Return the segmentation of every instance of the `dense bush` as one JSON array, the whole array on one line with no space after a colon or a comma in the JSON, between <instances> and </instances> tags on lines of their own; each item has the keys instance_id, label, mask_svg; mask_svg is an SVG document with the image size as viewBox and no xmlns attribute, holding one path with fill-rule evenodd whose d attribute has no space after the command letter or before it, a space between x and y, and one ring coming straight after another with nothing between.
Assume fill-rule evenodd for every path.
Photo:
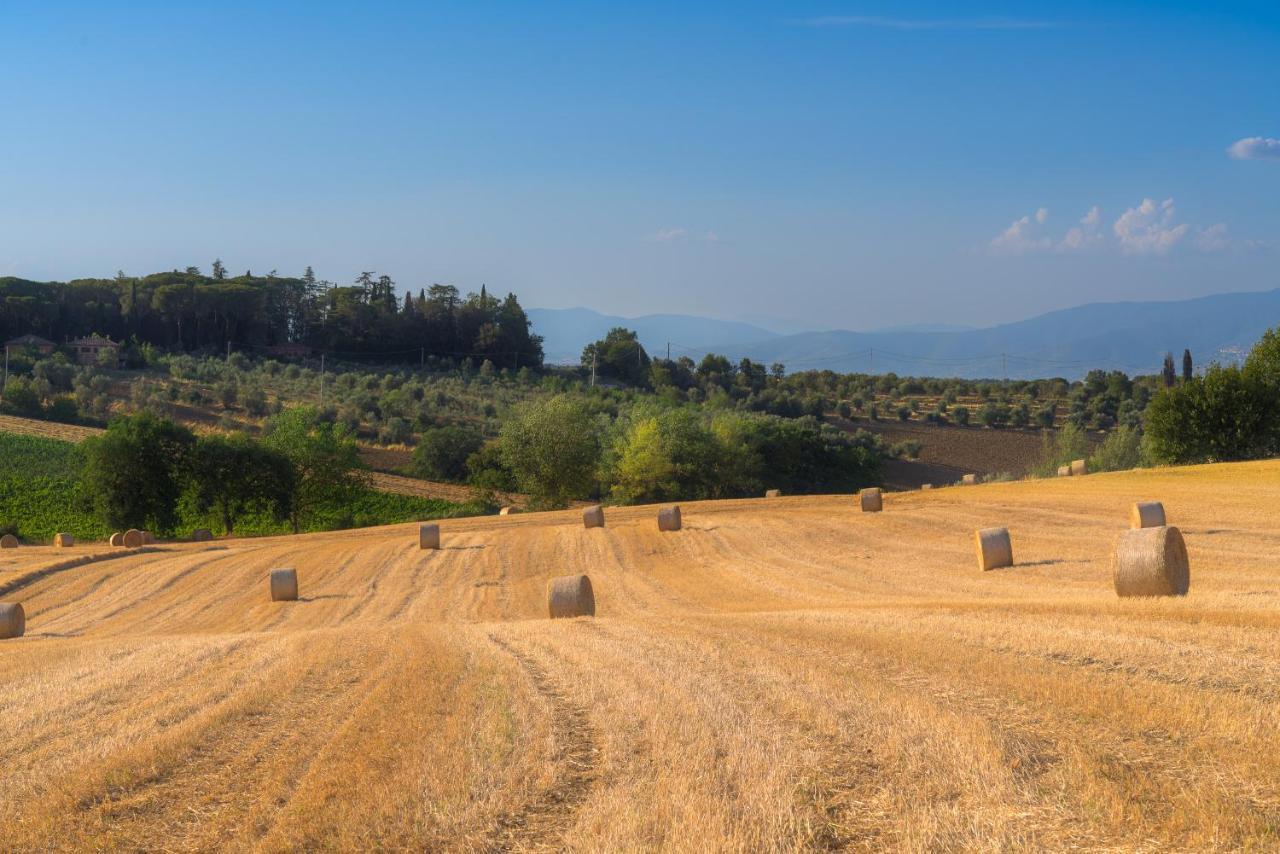
<instances>
[{"instance_id":1,"label":"dense bush","mask_svg":"<svg viewBox=\"0 0 1280 854\"><path fill-rule=\"evenodd\" d=\"M467 477L467 459L480 450L484 443L483 438L477 431L459 426L447 426L423 431L414 450L410 472L414 476L430 480L461 481Z\"/></svg>"}]
</instances>

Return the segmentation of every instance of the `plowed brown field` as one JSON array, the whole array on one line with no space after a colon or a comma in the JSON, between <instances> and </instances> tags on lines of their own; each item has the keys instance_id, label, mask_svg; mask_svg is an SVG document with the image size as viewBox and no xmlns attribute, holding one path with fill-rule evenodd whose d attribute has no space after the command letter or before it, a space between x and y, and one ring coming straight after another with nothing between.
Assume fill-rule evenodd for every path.
<instances>
[{"instance_id":1,"label":"plowed brown field","mask_svg":"<svg viewBox=\"0 0 1280 854\"><path fill-rule=\"evenodd\" d=\"M609 509L606 528L584 531L579 512L445 521L441 552L418 551L413 526L214 544L163 545L126 555L98 546L0 552L0 601L22 601L28 613L27 636L0 643L0 848L272 850L325 848L691 850L1103 848L1121 850L1275 849L1280 838L1280 462L1136 472L888 495L883 514L860 514L848 496L684 504L685 530L660 535L652 507ZM1133 500L1159 498L1186 536L1192 562L1191 595L1171 601L1118 600L1110 588L1109 553ZM596 619L545 620L547 578L587 571L599 601ZM974 528L1009 525L1018 566L979 573L970 543ZM270 602L266 575L276 565L298 568L301 600Z\"/></svg>"}]
</instances>

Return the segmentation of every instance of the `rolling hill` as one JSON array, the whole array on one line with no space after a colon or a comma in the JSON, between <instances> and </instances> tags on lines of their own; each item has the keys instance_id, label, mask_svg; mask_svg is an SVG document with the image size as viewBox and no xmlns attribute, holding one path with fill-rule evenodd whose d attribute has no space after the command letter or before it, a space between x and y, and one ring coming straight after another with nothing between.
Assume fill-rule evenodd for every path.
<instances>
[{"instance_id":1,"label":"rolling hill","mask_svg":"<svg viewBox=\"0 0 1280 854\"><path fill-rule=\"evenodd\" d=\"M883 514L859 514L848 495L685 504L685 530L659 535L652 506L607 510L607 528L584 531L579 512L447 520L442 551L419 551L414 526L206 544L160 544L145 554L97 545L0 551L0 600L25 604L27 636L0 642L0 751L6 771L0 806L6 848L23 849L792 850L872 848L902 850L1229 850L1273 848L1276 837L1280 594L1275 582L1280 540L1270 508L1280 499L1280 461L957 488L888 497ZM1159 498L1186 536L1193 566L1189 597L1119 601L1112 592L1108 555L1133 500ZM548 578L589 572L599 605L595 619L546 620ZM1018 565L984 574L974 566L973 529L1008 524ZM277 565L298 569L301 599L272 603L266 576Z\"/></svg>"},{"instance_id":2,"label":"rolling hill","mask_svg":"<svg viewBox=\"0 0 1280 854\"><path fill-rule=\"evenodd\" d=\"M791 370L826 369L838 371L962 377L1026 379L1059 376L1076 380L1093 368L1125 370L1129 374L1158 372L1163 354L1190 348L1198 364L1236 360L1269 328L1280 324L1280 289L1265 291L1222 294L1182 301L1097 303L1056 311L1022 321L980 329L949 331L822 331L783 335L767 334L748 341L749 329L735 329L733 335L695 341L696 325L686 324L684 346L672 355L688 355L697 359L707 352L723 353L736 361L744 356L766 364L781 362ZM594 338L585 329L579 334L568 322L548 337L568 353ZM664 353L662 336L642 333L641 340L652 353ZM611 324L637 328L636 322L612 317ZM716 334L715 326L707 326L706 335Z\"/></svg>"}]
</instances>

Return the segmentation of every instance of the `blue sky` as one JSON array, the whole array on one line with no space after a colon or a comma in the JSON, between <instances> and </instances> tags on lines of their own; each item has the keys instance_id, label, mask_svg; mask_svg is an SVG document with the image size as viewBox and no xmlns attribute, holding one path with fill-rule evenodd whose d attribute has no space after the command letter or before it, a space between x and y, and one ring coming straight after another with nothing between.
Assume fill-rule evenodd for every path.
<instances>
[{"instance_id":1,"label":"blue sky","mask_svg":"<svg viewBox=\"0 0 1280 854\"><path fill-rule=\"evenodd\" d=\"M0 11L0 274L60 279L225 262L234 271L298 273L308 264L333 281L377 269L414 288L437 281L517 292L528 306L584 306L615 313L688 312L724 317L778 317L817 327L864 329L915 322L985 324L1094 300L1169 298L1280 286L1280 4L1157 3L448 3L4 3Z\"/></svg>"}]
</instances>

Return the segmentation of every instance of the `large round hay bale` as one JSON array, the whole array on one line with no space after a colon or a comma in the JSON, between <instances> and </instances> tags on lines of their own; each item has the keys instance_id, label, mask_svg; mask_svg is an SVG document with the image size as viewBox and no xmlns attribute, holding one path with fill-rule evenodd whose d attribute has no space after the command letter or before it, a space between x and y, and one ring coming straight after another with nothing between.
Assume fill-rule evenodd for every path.
<instances>
[{"instance_id":1,"label":"large round hay bale","mask_svg":"<svg viewBox=\"0 0 1280 854\"><path fill-rule=\"evenodd\" d=\"M420 549L429 550L438 550L440 547L440 530L438 524L425 524L420 527L420 534L419 541Z\"/></svg>"},{"instance_id":2,"label":"large round hay bale","mask_svg":"<svg viewBox=\"0 0 1280 854\"><path fill-rule=\"evenodd\" d=\"M681 530L682 526L681 512L679 506L673 506L660 509L658 515L658 525L659 531L677 531Z\"/></svg>"},{"instance_id":3,"label":"large round hay bale","mask_svg":"<svg viewBox=\"0 0 1280 854\"><path fill-rule=\"evenodd\" d=\"M776 498L781 497L781 490L777 489L768 489L765 493L765 498Z\"/></svg>"},{"instance_id":4,"label":"large round hay bale","mask_svg":"<svg viewBox=\"0 0 1280 854\"><path fill-rule=\"evenodd\" d=\"M1136 529L1166 526L1166 516L1162 503L1157 501L1136 502L1131 509L1130 520L1131 528Z\"/></svg>"},{"instance_id":5,"label":"large round hay bale","mask_svg":"<svg viewBox=\"0 0 1280 854\"><path fill-rule=\"evenodd\" d=\"M153 533L149 530L141 531L143 545L151 545L155 543L155 538Z\"/></svg>"},{"instance_id":6,"label":"large round hay bale","mask_svg":"<svg viewBox=\"0 0 1280 854\"><path fill-rule=\"evenodd\" d=\"M0 549L10 549L19 547L19 542L16 536L12 534L5 534L0 539Z\"/></svg>"},{"instance_id":7,"label":"large round hay bale","mask_svg":"<svg viewBox=\"0 0 1280 854\"><path fill-rule=\"evenodd\" d=\"M975 532L975 544L980 570L987 571L996 568L1013 566L1013 558L1010 535L1007 528L1000 527L979 530Z\"/></svg>"},{"instance_id":8,"label":"large round hay bale","mask_svg":"<svg viewBox=\"0 0 1280 854\"><path fill-rule=\"evenodd\" d=\"M501 516L505 516L519 513L520 509L512 506L505 506L500 509L499 514Z\"/></svg>"},{"instance_id":9,"label":"large round hay bale","mask_svg":"<svg viewBox=\"0 0 1280 854\"><path fill-rule=\"evenodd\" d=\"M1189 563L1184 540L1178 528L1169 526L1125 530L1117 541L1113 557L1114 584L1117 595L1123 597L1185 595L1189 589Z\"/></svg>"},{"instance_id":10,"label":"large round hay bale","mask_svg":"<svg viewBox=\"0 0 1280 854\"><path fill-rule=\"evenodd\" d=\"M1057 476L1062 477L1068 477L1072 474L1070 465L1062 465L1057 468Z\"/></svg>"},{"instance_id":11,"label":"large round hay bale","mask_svg":"<svg viewBox=\"0 0 1280 854\"><path fill-rule=\"evenodd\" d=\"M123 545L128 548L138 548L144 544L144 537L143 532L137 529L128 529L123 536Z\"/></svg>"},{"instance_id":12,"label":"large round hay bale","mask_svg":"<svg viewBox=\"0 0 1280 854\"><path fill-rule=\"evenodd\" d=\"M113 547L124 547L124 534L121 532L114 532L109 539L109 545Z\"/></svg>"},{"instance_id":13,"label":"large round hay bale","mask_svg":"<svg viewBox=\"0 0 1280 854\"><path fill-rule=\"evenodd\" d=\"M210 541L214 538L211 529L197 528L192 531L191 538L192 542L205 542Z\"/></svg>"},{"instance_id":14,"label":"large round hay bale","mask_svg":"<svg viewBox=\"0 0 1280 854\"><path fill-rule=\"evenodd\" d=\"M880 488L869 487L860 490L859 495L860 506L862 512L880 512L883 508L883 500L882 493Z\"/></svg>"},{"instance_id":15,"label":"large round hay bale","mask_svg":"<svg viewBox=\"0 0 1280 854\"><path fill-rule=\"evenodd\" d=\"M298 582L296 570L291 568L277 568L270 571L270 593L273 601L292 601L298 599Z\"/></svg>"},{"instance_id":16,"label":"large round hay bale","mask_svg":"<svg viewBox=\"0 0 1280 854\"><path fill-rule=\"evenodd\" d=\"M76 542L72 534L59 532L54 536L54 546L58 548L65 548L73 546Z\"/></svg>"},{"instance_id":17,"label":"large round hay bale","mask_svg":"<svg viewBox=\"0 0 1280 854\"><path fill-rule=\"evenodd\" d=\"M14 638L23 636L25 629L25 612L21 603L0 603L0 639Z\"/></svg>"},{"instance_id":18,"label":"large round hay bale","mask_svg":"<svg viewBox=\"0 0 1280 854\"><path fill-rule=\"evenodd\" d=\"M925 483L920 486L921 491L929 490L933 490L933 483Z\"/></svg>"},{"instance_id":19,"label":"large round hay bale","mask_svg":"<svg viewBox=\"0 0 1280 854\"><path fill-rule=\"evenodd\" d=\"M595 602L592 586L589 578L586 574L559 577L551 580L548 585L549 618L569 618L595 615Z\"/></svg>"},{"instance_id":20,"label":"large round hay bale","mask_svg":"<svg viewBox=\"0 0 1280 854\"><path fill-rule=\"evenodd\" d=\"M583 521L584 527L588 529L595 528L603 528L605 525L605 520L603 507L599 505L594 505L584 509L583 514Z\"/></svg>"},{"instance_id":21,"label":"large round hay bale","mask_svg":"<svg viewBox=\"0 0 1280 854\"><path fill-rule=\"evenodd\" d=\"M961 483L963 485L976 485L978 482L978 475L970 473L962 476Z\"/></svg>"},{"instance_id":22,"label":"large round hay bale","mask_svg":"<svg viewBox=\"0 0 1280 854\"><path fill-rule=\"evenodd\" d=\"M1082 459L1072 461L1070 468L1070 472L1072 476L1083 476L1088 474L1088 465L1086 460Z\"/></svg>"}]
</instances>

